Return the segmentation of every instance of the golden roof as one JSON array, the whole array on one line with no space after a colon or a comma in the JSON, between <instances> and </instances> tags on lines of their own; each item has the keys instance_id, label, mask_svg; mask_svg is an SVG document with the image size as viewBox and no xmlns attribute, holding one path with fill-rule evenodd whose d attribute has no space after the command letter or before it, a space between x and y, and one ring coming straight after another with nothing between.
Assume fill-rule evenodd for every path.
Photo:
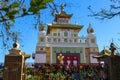
<instances>
[{"instance_id":1,"label":"golden roof","mask_svg":"<svg viewBox=\"0 0 120 80\"><path fill-rule=\"evenodd\" d=\"M25 52L21 52L21 55L25 57L26 58L30 58L30 55L26 54Z\"/></svg>"},{"instance_id":2,"label":"golden roof","mask_svg":"<svg viewBox=\"0 0 120 80\"><path fill-rule=\"evenodd\" d=\"M68 28L75 29L73 28L80 29L84 27L82 25L70 24L50 24L49 23L48 28L65 28L63 29Z\"/></svg>"},{"instance_id":3,"label":"golden roof","mask_svg":"<svg viewBox=\"0 0 120 80\"><path fill-rule=\"evenodd\" d=\"M70 24L49 24L48 27L48 34L50 30L50 29L54 28L65 29L78 29L80 31L83 27L83 25Z\"/></svg>"},{"instance_id":4,"label":"golden roof","mask_svg":"<svg viewBox=\"0 0 120 80\"><path fill-rule=\"evenodd\" d=\"M93 56L93 58L97 58L110 57L111 56L111 52L105 49L103 50L98 54L100 55ZM120 56L115 53L114 54L116 56Z\"/></svg>"}]
</instances>

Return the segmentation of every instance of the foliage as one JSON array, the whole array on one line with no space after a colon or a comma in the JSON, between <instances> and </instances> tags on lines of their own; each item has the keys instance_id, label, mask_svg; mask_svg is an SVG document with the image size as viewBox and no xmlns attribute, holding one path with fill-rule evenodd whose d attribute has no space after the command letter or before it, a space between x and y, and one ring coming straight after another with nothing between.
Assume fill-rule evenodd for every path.
<instances>
[{"instance_id":1,"label":"foliage","mask_svg":"<svg viewBox=\"0 0 120 80\"><path fill-rule=\"evenodd\" d=\"M119 16L120 14L120 0L109 0L111 1L110 8L108 10L103 8L100 8L102 9L98 12L94 12L92 8L91 7L90 5L88 8L91 13L89 16L91 16L101 20L107 19L111 19L116 16Z\"/></svg>"},{"instance_id":2,"label":"foliage","mask_svg":"<svg viewBox=\"0 0 120 80\"><path fill-rule=\"evenodd\" d=\"M39 80L44 80L42 79L47 80L75 80L73 79L80 80L78 79L85 80L89 80L90 78L88 77L92 77L91 78L91 80L99 80L99 76L98 78L99 75L98 75L101 70L101 66L99 65L88 65L86 64L82 65L81 63L82 68L80 70L80 66L78 66L70 65L68 69L67 66L64 65L60 66L62 65L52 64L49 65L48 63L47 65L43 64L44 65L40 65L42 66L38 68L28 68L26 72L27 72L26 75L26 76L25 80L34 80L32 79ZM50 72L46 72L48 71L45 69L50 69Z\"/></svg>"},{"instance_id":3,"label":"foliage","mask_svg":"<svg viewBox=\"0 0 120 80\"><path fill-rule=\"evenodd\" d=\"M13 26L14 26L15 21L17 18L21 18L25 16L35 16L37 17L37 21L36 25L39 25L40 11L41 9L45 9L46 8L48 3L52 2L54 0L30 0L29 3L25 3L25 0L0 0L0 38L2 39L3 45L6 49L7 47L8 49L9 45L7 42L16 40L16 38L19 34L19 32L15 32L10 28Z\"/></svg>"}]
</instances>

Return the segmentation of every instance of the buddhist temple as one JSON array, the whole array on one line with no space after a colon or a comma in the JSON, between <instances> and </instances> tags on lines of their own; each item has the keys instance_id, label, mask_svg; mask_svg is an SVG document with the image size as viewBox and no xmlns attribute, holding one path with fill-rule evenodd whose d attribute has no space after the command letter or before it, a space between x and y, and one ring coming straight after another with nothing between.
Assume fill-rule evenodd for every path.
<instances>
[{"instance_id":1,"label":"buddhist temple","mask_svg":"<svg viewBox=\"0 0 120 80\"><path fill-rule=\"evenodd\" d=\"M85 64L94 63L98 63L97 60L98 59L93 58L93 56L98 54L98 47L95 32L94 34L94 29L93 29L91 24L89 24L87 30L86 29L87 35L85 36L79 36L81 31L83 27L83 25L79 25L75 23L76 24L71 24L70 21L73 15L74 14L67 14L64 9L65 6L63 5L61 5L61 11L59 13L55 14L54 19L52 23L45 26L44 23L41 23L40 28L39 26L38 39L36 46L36 51L34 55L35 63L35 64L52 63L59 63L58 56L63 55L61 56L65 56L64 57L62 61L62 64L69 65L77 65L81 63L87 63Z\"/></svg>"}]
</instances>

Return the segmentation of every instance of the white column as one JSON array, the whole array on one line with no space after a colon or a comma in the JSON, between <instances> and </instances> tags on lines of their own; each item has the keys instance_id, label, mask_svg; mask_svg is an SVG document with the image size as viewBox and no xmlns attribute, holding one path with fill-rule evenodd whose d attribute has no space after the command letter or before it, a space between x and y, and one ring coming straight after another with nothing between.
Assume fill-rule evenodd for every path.
<instances>
[{"instance_id":1,"label":"white column","mask_svg":"<svg viewBox=\"0 0 120 80\"><path fill-rule=\"evenodd\" d=\"M85 50L85 46L83 49L84 52L84 63L86 63L86 55L85 54L86 54Z\"/></svg>"},{"instance_id":2,"label":"white column","mask_svg":"<svg viewBox=\"0 0 120 80\"><path fill-rule=\"evenodd\" d=\"M45 36L45 44L47 41L47 36Z\"/></svg>"},{"instance_id":3,"label":"white column","mask_svg":"<svg viewBox=\"0 0 120 80\"><path fill-rule=\"evenodd\" d=\"M50 47L50 63L52 63L52 47Z\"/></svg>"}]
</instances>

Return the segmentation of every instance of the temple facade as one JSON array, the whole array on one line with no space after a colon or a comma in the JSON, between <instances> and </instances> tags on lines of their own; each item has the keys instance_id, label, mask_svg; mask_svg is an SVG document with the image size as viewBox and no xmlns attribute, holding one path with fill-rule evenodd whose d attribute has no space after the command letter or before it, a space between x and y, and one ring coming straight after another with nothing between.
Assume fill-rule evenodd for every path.
<instances>
[{"instance_id":1,"label":"temple facade","mask_svg":"<svg viewBox=\"0 0 120 80\"><path fill-rule=\"evenodd\" d=\"M90 23L88 26L87 30L87 35L85 36L79 36L80 34L80 32L83 27L83 25L73 24L70 23L70 19L72 18L72 14L67 14L64 10L64 5L61 5L61 9L60 13L55 14L54 18L54 22L52 24L48 24L46 30L46 26L42 23L39 28L38 37L38 39L36 47L36 51L34 56L35 60L35 64L48 63L59 63L58 56L63 55L61 56L65 56L64 57L62 61L63 65L64 64L70 65L69 64L73 65L77 65L81 63L88 63L86 64L93 63L98 63L96 59L93 58L93 56L98 54L98 47L96 39L96 35L94 34L94 30L91 25Z\"/></svg>"}]
</instances>

